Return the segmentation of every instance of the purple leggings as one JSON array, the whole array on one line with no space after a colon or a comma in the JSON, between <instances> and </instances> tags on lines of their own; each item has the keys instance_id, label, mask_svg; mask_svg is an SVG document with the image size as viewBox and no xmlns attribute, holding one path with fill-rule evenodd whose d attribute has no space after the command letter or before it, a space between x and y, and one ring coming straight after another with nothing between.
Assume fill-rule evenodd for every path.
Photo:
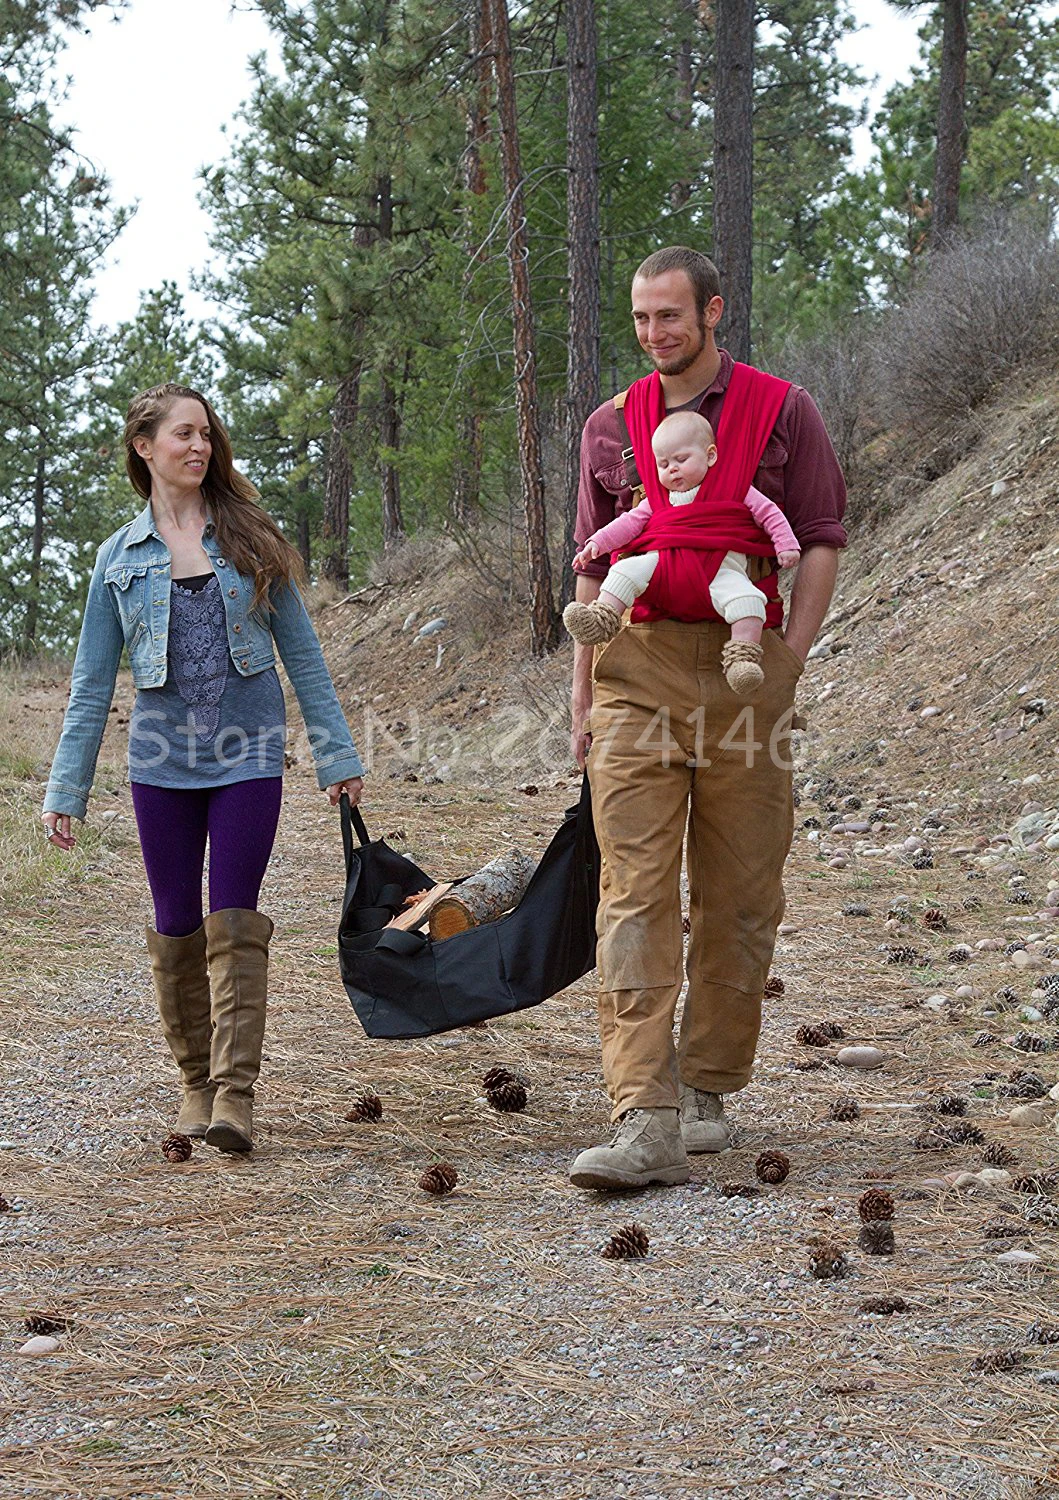
<instances>
[{"instance_id":1,"label":"purple leggings","mask_svg":"<svg viewBox=\"0 0 1059 1500\"><path fill-rule=\"evenodd\" d=\"M210 848L209 911L233 908L256 910L259 893L274 843L282 799L282 777L270 777L200 789L175 789L132 783L131 790L146 871L155 909L155 927L160 935L179 937L195 932L203 923L202 884L207 836Z\"/></svg>"}]
</instances>

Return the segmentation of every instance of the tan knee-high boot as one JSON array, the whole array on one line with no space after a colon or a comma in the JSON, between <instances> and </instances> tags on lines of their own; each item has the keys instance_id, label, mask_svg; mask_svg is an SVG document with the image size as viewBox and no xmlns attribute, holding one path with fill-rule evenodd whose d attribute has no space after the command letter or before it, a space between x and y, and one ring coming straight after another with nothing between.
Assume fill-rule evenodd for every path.
<instances>
[{"instance_id":1,"label":"tan knee-high boot","mask_svg":"<svg viewBox=\"0 0 1059 1500\"><path fill-rule=\"evenodd\" d=\"M252 1108L255 1084L259 1073L266 1015L268 948L273 929L272 921L258 911L228 907L205 917L206 950L212 996L213 1037L210 1058L210 1075L216 1090L210 1127L206 1133L206 1143L223 1151L244 1152L252 1149Z\"/></svg>"},{"instance_id":2,"label":"tan knee-high boot","mask_svg":"<svg viewBox=\"0 0 1059 1500\"><path fill-rule=\"evenodd\" d=\"M163 1034L183 1077L184 1097L175 1125L177 1131L196 1138L204 1137L211 1121L214 1091L210 1076L211 1027L210 990L206 958L206 936L203 926L187 936L175 937L160 934L148 925L146 937Z\"/></svg>"}]
</instances>

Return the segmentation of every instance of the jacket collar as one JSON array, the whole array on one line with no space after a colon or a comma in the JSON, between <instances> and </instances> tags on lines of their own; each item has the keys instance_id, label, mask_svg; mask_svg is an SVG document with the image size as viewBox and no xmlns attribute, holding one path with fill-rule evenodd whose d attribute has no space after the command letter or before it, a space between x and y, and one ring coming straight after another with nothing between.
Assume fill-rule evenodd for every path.
<instances>
[{"instance_id":1,"label":"jacket collar","mask_svg":"<svg viewBox=\"0 0 1059 1500\"><path fill-rule=\"evenodd\" d=\"M132 545L141 543L152 536L160 540L154 521L151 505L149 500L144 508L130 525L126 538L126 545Z\"/></svg>"},{"instance_id":2,"label":"jacket collar","mask_svg":"<svg viewBox=\"0 0 1059 1500\"><path fill-rule=\"evenodd\" d=\"M130 525L126 537L126 545L135 545L143 542L152 537L160 541L162 540L156 526L150 501L148 501L144 508ZM215 529L213 519L208 509L206 515L206 523L203 533L204 540L213 537Z\"/></svg>"}]
</instances>

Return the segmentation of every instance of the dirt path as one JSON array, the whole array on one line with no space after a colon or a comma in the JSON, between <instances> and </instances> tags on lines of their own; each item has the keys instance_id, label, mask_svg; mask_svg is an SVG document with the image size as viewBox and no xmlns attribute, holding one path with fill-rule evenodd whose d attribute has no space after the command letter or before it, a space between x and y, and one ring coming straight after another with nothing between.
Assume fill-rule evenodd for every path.
<instances>
[{"instance_id":1,"label":"dirt path","mask_svg":"<svg viewBox=\"0 0 1059 1500\"><path fill-rule=\"evenodd\" d=\"M159 1157L175 1084L156 1027L141 937L146 901L126 791L80 884L57 885L4 913L0 1000L4 1074L0 1161L3 1342L0 1370L0 1496L71 1497L269 1496L386 1500L748 1496L1025 1497L1057 1495L1059 1346L1026 1345L1033 1322L1056 1320L1057 1231L1024 1221L1024 1194L921 1194L924 1175L979 1163L980 1147L914 1152L920 1107L943 1090L967 1096L974 1121L1018 1150L1025 1172L1059 1155L1052 1129L1015 1130L993 1080L1025 1056L971 1045L981 1004L935 1012L919 1002L970 977L981 997L1011 978L1003 952L947 967L947 947L999 932L1014 918L1003 873L968 887L955 831L936 835L934 870L917 872L885 862L832 870L801 833L791 865L790 922L775 963L787 993L772 1003L755 1086L734 1102L739 1147L721 1159L697 1159L689 1186L638 1197L577 1194L564 1176L572 1152L604 1135L591 982L509 1021L416 1043L371 1043L360 1034L337 978L334 936L342 874L335 818L302 768L290 774L280 844L261 904L275 919L274 995L260 1103L260 1145L248 1162L199 1150L181 1167ZM515 833L548 838L571 794L552 786L533 798L469 788L408 786L381 778L372 785L371 826L440 875L478 865ZM930 971L884 964L886 906L896 891L949 909L952 932L913 939L936 960ZM830 1018L888 1053L884 1069L862 1076L834 1066L799 1072L798 1023ZM876 1173L892 1179L898 1254L874 1259L856 1249L856 1200ZM38 1309L74 1319L61 1353L36 1362L16 1359L22 1317ZM497 1062L523 1070L532 1085L525 1114L496 1115L479 1095L481 1074ZM789 1181L750 1200L721 1196L724 1181L752 1182L754 1157L767 1144L790 1153ZM810 1277L808 1237L825 1229L849 1250L849 1276L828 1282ZM597 1253L608 1234L635 1219L652 1238L647 1260L614 1264ZM425 1198L416 1178L439 1155L458 1166L460 1188L445 1201ZM1004 1375L971 1373L977 1354L1009 1345L1026 1348L1026 1364ZM383 1121L354 1127L342 1118L362 1085L383 1096ZM858 1312L864 1298L899 1293L912 1309L890 1318ZM862 1118L844 1125L826 1119L828 1102L851 1092L861 1100ZM1008 1248L1031 1247L1042 1259L1028 1270L997 1263ZM982 1227L1006 1209L1018 1234L990 1240ZM1043 889L1045 864L1027 855L1020 866ZM870 906L864 920L838 915L851 899ZM1045 1055L1028 1062L1053 1083L1054 1067ZM968 890L984 894L982 911L962 910Z\"/></svg>"}]
</instances>

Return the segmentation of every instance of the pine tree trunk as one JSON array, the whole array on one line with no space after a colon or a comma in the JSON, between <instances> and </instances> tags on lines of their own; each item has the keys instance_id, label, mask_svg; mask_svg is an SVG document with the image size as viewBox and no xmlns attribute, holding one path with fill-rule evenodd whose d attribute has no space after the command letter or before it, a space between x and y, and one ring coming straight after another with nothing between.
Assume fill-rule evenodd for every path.
<instances>
[{"instance_id":1,"label":"pine tree trunk","mask_svg":"<svg viewBox=\"0 0 1059 1500\"><path fill-rule=\"evenodd\" d=\"M755 28L753 0L716 0L716 81L714 127L714 256L719 272L726 305L723 342L736 361L750 361L751 349L752 238L753 220L753 69Z\"/></svg>"},{"instance_id":2,"label":"pine tree trunk","mask_svg":"<svg viewBox=\"0 0 1059 1500\"><path fill-rule=\"evenodd\" d=\"M960 180L966 143L965 128L965 102L968 37L967 0L944 0L944 17L937 125L937 142L930 237L931 248L938 248L950 238L958 223Z\"/></svg>"},{"instance_id":3,"label":"pine tree trunk","mask_svg":"<svg viewBox=\"0 0 1059 1500\"><path fill-rule=\"evenodd\" d=\"M401 544L405 538L401 513L400 476L396 462L384 456L382 468L382 522L384 551L389 551ZM385 373L382 378L382 404L380 428L380 441L383 448L394 454L398 451L400 440L400 418L395 390L389 375Z\"/></svg>"},{"instance_id":4,"label":"pine tree trunk","mask_svg":"<svg viewBox=\"0 0 1059 1500\"><path fill-rule=\"evenodd\" d=\"M323 517L321 533L321 575L348 590L349 578L348 548L352 477L351 444L359 407L360 368L359 363L352 372L340 381L332 407L331 432L327 455Z\"/></svg>"},{"instance_id":5,"label":"pine tree trunk","mask_svg":"<svg viewBox=\"0 0 1059 1500\"><path fill-rule=\"evenodd\" d=\"M486 0L491 25L508 233L507 248L511 286L516 397L522 495L527 539L530 598L531 649L539 656L558 643L558 616L554 605L548 547L536 367L535 336L518 125L507 0Z\"/></svg>"},{"instance_id":6,"label":"pine tree trunk","mask_svg":"<svg viewBox=\"0 0 1059 1500\"><path fill-rule=\"evenodd\" d=\"M483 148L488 138L490 60L488 54L490 35L484 8L486 0L474 0L469 19L472 82L468 96L464 99L465 119L465 147L462 161L463 215L463 239L466 261L463 279L464 295L468 305L473 305L471 281L486 257L474 201L487 193L487 181ZM478 406L476 385L473 378L466 378L461 395L463 409L461 417L450 510L452 519L458 528L464 529L479 509L483 442L483 418Z\"/></svg>"},{"instance_id":7,"label":"pine tree trunk","mask_svg":"<svg viewBox=\"0 0 1059 1500\"><path fill-rule=\"evenodd\" d=\"M23 631L23 645L25 650L33 651L37 645L45 523L46 487L46 455L43 447L37 454L34 473L33 496L33 521L30 562Z\"/></svg>"},{"instance_id":8,"label":"pine tree trunk","mask_svg":"<svg viewBox=\"0 0 1059 1500\"><path fill-rule=\"evenodd\" d=\"M597 39L594 0L566 0L567 82L567 231L568 253L568 342L565 463L566 518L561 596L563 603L572 598L576 581L569 563L575 549L574 534L579 484L581 436L585 421L600 403L600 220L597 75Z\"/></svg>"}]
</instances>

